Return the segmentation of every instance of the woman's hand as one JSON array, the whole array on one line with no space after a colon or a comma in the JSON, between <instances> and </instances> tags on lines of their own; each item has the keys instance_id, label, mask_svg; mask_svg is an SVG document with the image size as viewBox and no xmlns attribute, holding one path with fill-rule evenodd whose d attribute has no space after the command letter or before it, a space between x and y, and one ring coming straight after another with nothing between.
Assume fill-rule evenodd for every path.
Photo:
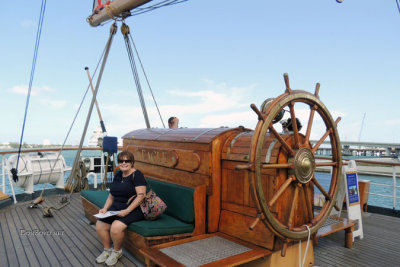
<instances>
[{"instance_id":1,"label":"woman's hand","mask_svg":"<svg viewBox=\"0 0 400 267\"><path fill-rule=\"evenodd\" d=\"M127 216L130 212L130 210L126 209L122 210L121 210L119 214L116 216L123 217Z\"/></svg>"},{"instance_id":2,"label":"woman's hand","mask_svg":"<svg viewBox=\"0 0 400 267\"><path fill-rule=\"evenodd\" d=\"M107 209L103 208L99 210L99 213L103 214L103 213L107 212Z\"/></svg>"}]
</instances>

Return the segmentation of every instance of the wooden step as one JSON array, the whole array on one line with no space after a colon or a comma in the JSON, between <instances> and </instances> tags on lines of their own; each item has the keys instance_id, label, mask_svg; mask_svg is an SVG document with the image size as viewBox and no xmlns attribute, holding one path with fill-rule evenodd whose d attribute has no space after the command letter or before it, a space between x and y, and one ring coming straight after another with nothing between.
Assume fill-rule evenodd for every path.
<instances>
[{"instance_id":1,"label":"wooden step","mask_svg":"<svg viewBox=\"0 0 400 267\"><path fill-rule=\"evenodd\" d=\"M314 242L316 246L317 244L317 239L337 232L343 230L345 231L345 247L347 248L351 248L353 243L353 233L356 221L350 220L349 219L335 216L330 216L325 223L318 231L315 237Z\"/></svg>"},{"instance_id":2,"label":"wooden step","mask_svg":"<svg viewBox=\"0 0 400 267\"><path fill-rule=\"evenodd\" d=\"M4 194L1 190L0 193L0 200L4 200L5 199L10 198L10 196L6 194Z\"/></svg>"}]
</instances>

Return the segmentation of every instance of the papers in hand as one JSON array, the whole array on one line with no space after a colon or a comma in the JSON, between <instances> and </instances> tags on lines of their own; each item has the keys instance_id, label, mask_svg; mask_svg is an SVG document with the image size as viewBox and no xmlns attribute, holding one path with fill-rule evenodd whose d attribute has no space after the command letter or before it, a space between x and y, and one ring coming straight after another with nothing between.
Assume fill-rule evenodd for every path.
<instances>
[{"instance_id":1,"label":"papers in hand","mask_svg":"<svg viewBox=\"0 0 400 267\"><path fill-rule=\"evenodd\" d=\"M104 213L99 213L94 215L94 217L99 218L99 219L108 217L116 215L120 213L120 211L108 211Z\"/></svg>"}]
</instances>

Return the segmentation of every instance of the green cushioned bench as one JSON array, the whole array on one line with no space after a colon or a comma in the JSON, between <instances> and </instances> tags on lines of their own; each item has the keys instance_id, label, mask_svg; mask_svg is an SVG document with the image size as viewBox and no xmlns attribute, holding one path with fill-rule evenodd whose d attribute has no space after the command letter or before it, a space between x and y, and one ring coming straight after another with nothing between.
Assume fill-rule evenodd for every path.
<instances>
[{"instance_id":1,"label":"green cushioned bench","mask_svg":"<svg viewBox=\"0 0 400 267\"><path fill-rule=\"evenodd\" d=\"M151 187L163 200L167 205L166 211L157 219L153 221L149 221L145 220L132 223L128 226L126 238L124 246L138 257L142 257L138 249L162 243L205 233L205 224L206 186L202 185L195 188L191 188L158 180L154 179L146 178ZM91 222L95 223L96 219L93 215L97 213L99 209L103 207L109 193L108 191L82 190L81 195L85 215Z\"/></svg>"}]
</instances>

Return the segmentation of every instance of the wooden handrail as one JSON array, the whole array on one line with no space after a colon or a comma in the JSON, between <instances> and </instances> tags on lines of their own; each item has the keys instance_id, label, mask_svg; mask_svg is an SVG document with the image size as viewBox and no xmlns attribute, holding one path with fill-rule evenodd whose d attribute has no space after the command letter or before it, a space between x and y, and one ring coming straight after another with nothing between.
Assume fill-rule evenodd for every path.
<instances>
[{"instance_id":1,"label":"wooden handrail","mask_svg":"<svg viewBox=\"0 0 400 267\"><path fill-rule=\"evenodd\" d=\"M346 161L354 160L356 162L363 163L367 163L379 165L385 165L396 166L400 166L400 163L393 162L381 161L364 160L352 159L342 159ZM315 159L321 159L330 160L333 158L329 157L315 157Z\"/></svg>"},{"instance_id":2,"label":"wooden handrail","mask_svg":"<svg viewBox=\"0 0 400 267\"><path fill-rule=\"evenodd\" d=\"M21 150L21 153L41 152L58 151L60 151L61 148L40 148L36 149L33 149ZM0 155L11 154L19 153L18 152L18 150L11 150L9 151L0 151ZM97 150L101 151L103 149L100 147L85 147L87 148L83 148L83 150ZM69 148L65 148L61 149L64 151L71 150L78 150L78 148L77 147L72 148L68 147ZM122 150L122 147L118 147L118 150Z\"/></svg>"}]
</instances>

